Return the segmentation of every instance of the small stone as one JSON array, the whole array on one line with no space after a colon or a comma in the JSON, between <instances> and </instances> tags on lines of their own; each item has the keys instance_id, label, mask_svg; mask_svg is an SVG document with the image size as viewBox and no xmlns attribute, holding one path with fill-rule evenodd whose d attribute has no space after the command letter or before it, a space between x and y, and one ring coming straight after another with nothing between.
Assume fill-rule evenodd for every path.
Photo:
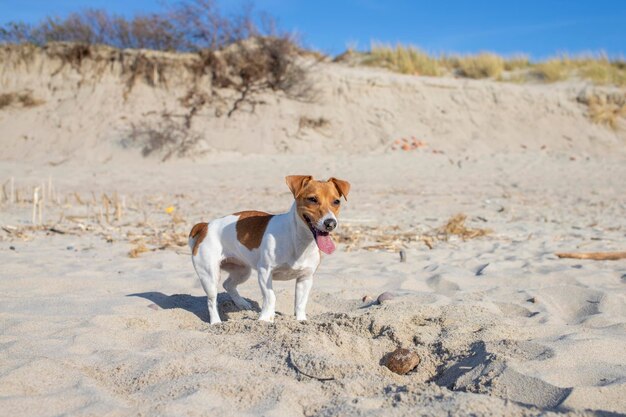
<instances>
[{"instance_id":1,"label":"small stone","mask_svg":"<svg viewBox=\"0 0 626 417\"><path fill-rule=\"evenodd\" d=\"M362 302L365 303L369 303L373 301L373 299L368 295L366 295L362 297Z\"/></svg>"},{"instance_id":2,"label":"small stone","mask_svg":"<svg viewBox=\"0 0 626 417\"><path fill-rule=\"evenodd\" d=\"M13 251L17 250L16 249L15 246L10 246L9 249Z\"/></svg>"},{"instance_id":3,"label":"small stone","mask_svg":"<svg viewBox=\"0 0 626 417\"><path fill-rule=\"evenodd\" d=\"M385 366L393 372L398 374L403 375L414 369L420 362L420 357L414 352L403 348L399 348L389 354L386 361Z\"/></svg>"},{"instance_id":4,"label":"small stone","mask_svg":"<svg viewBox=\"0 0 626 417\"><path fill-rule=\"evenodd\" d=\"M159 306L153 303L149 305L148 304L148 308L150 308L154 310L159 310L160 308Z\"/></svg>"},{"instance_id":5,"label":"small stone","mask_svg":"<svg viewBox=\"0 0 626 417\"><path fill-rule=\"evenodd\" d=\"M378 303L381 304L386 301L389 301L396 297L392 293L388 292L384 292L378 296L377 299Z\"/></svg>"}]
</instances>

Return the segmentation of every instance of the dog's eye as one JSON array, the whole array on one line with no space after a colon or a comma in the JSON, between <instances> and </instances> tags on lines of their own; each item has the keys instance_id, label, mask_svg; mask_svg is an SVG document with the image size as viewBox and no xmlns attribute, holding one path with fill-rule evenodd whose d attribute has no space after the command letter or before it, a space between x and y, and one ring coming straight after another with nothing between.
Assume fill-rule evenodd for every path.
<instances>
[{"instance_id":1,"label":"dog's eye","mask_svg":"<svg viewBox=\"0 0 626 417\"><path fill-rule=\"evenodd\" d=\"M335 206L339 206L341 202L339 201L341 200L337 199L333 201L333 205Z\"/></svg>"},{"instance_id":2,"label":"dog's eye","mask_svg":"<svg viewBox=\"0 0 626 417\"><path fill-rule=\"evenodd\" d=\"M318 199L314 196L310 197L308 197L307 200L308 202L316 204L318 203Z\"/></svg>"}]
</instances>

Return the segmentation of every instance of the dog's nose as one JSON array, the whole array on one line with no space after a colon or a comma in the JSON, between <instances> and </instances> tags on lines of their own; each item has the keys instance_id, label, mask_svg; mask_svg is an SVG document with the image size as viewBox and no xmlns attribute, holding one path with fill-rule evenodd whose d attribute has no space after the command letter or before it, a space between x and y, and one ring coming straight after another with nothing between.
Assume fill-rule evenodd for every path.
<instances>
[{"instance_id":1,"label":"dog's nose","mask_svg":"<svg viewBox=\"0 0 626 417\"><path fill-rule=\"evenodd\" d=\"M327 231L332 231L337 226L337 222L335 219L329 218L324 221L324 225Z\"/></svg>"}]
</instances>

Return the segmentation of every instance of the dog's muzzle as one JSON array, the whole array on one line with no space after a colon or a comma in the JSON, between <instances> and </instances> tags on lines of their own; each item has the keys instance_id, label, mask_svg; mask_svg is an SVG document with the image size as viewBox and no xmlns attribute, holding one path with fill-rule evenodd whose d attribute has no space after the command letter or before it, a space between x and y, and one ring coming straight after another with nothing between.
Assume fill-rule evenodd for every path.
<instances>
[{"instance_id":1,"label":"dog's muzzle","mask_svg":"<svg viewBox=\"0 0 626 417\"><path fill-rule=\"evenodd\" d=\"M326 231L331 231L335 229L337 225L337 221L334 219L331 218L329 219L324 220L324 224L323 222Z\"/></svg>"}]
</instances>

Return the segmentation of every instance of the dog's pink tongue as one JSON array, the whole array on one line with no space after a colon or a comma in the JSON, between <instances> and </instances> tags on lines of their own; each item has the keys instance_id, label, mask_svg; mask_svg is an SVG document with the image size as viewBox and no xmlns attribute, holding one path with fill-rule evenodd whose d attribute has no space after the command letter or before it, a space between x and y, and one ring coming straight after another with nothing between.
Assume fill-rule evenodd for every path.
<instances>
[{"instance_id":1,"label":"dog's pink tongue","mask_svg":"<svg viewBox=\"0 0 626 417\"><path fill-rule=\"evenodd\" d=\"M323 252L330 255L334 252L335 248L334 242L332 240L329 234L324 236L318 234L317 236L316 234L316 242L319 249Z\"/></svg>"}]
</instances>

